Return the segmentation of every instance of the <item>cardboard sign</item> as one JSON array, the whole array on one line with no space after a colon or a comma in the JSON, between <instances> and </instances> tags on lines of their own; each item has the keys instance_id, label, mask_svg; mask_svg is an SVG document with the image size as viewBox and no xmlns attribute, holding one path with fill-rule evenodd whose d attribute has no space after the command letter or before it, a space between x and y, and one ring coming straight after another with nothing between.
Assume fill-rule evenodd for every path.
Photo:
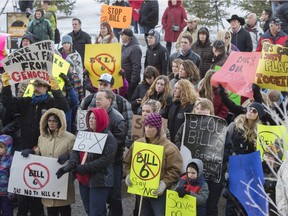
<instances>
[{"instance_id":1,"label":"cardboard sign","mask_svg":"<svg viewBox=\"0 0 288 216\"><path fill-rule=\"evenodd\" d=\"M11 36L9 35L11 34L0 33L0 67L2 67L1 59L2 61L5 57L2 52L3 52L4 49L5 51L5 45L7 37Z\"/></svg>"},{"instance_id":2,"label":"cardboard sign","mask_svg":"<svg viewBox=\"0 0 288 216\"><path fill-rule=\"evenodd\" d=\"M21 37L25 34L28 27L29 21L29 19L27 19L26 13L7 13L7 33L11 34L13 36L17 37Z\"/></svg>"},{"instance_id":3,"label":"cardboard sign","mask_svg":"<svg viewBox=\"0 0 288 216\"><path fill-rule=\"evenodd\" d=\"M91 81L94 87L98 88L98 81L100 77L103 73L107 73L111 74L114 78L114 84L112 88L117 89L123 86L123 79L119 72L121 68L121 47L120 43L115 43L111 44L85 44L85 50L84 67L88 70Z\"/></svg>"},{"instance_id":4,"label":"cardboard sign","mask_svg":"<svg viewBox=\"0 0 288 216\"><path fill-rule=\"evenodd\" d=\"M221 118L216 116L202 115L193 114L189 113L185 113L185 119L184 128L181 146L185 146L191 153L189 158L185 158L188 160L192 157L202 160L204 167L204 175L206 179L215 182L219 183L221 179L222 167L226 134L226 121Z\"/></svg>"},{"instance_id":5,"label":"cardboard sign","mask_svg":"<svg viewBox=\"0 0 288 216\"><path fill-rule=\"evenodd\" d=\"M252 87L252 83L254 83L256 70L260 56L260 52L232 52L220 70L212 76L211 80L211 84L216 87L220 84L226 89L232 92L242 96L252 98L253 96Z\"/></svg>"},{"instance_id":6,"label":"cardboard sign","mask_svg":"<svg viewBox=\"0 0 288 216\"><path fill-rule=\"evenodd\" d=\"M99 133L83 131L79 131L77 134L75 142L73 148L73 150L79 151L88 152L99 154L102 154L103 150L105 146L106 140L108 135L103 133Z\"/></svg>"},{"instance_id":7,"label":"cardboard sign","mask_svg":"<svg viewBox=\"0 0 288 216\"><path fill-rule=\"evenodd\" d=\"M285 142L283 143L288 143L287 130L285 126L283 125L264 125L258 124L257 127L257 134L258 132L257 139L257 150L261 151L260 152L261 158L263 161L263 156L266 149L268 145L276 143L275 142L275 140L280 139L281 139ZM283 145L281 149L284 151L285 153L288 147L287 145ZM284 154L283 154L284 156L286 155Z\"/></svg>"},{"instance_id":8,"label":"cardboard sign","mask_svg":"<svg viewBox=\"0 0 288 216\"><path fill-rule=\"evenodd\" d=\"M86 110L77 110L77 130L80 131L86 130L88 127L86 123L86 115L88 111Z\"/></svg>"},{"instance_id":9,"label":"cardboard sign","mask_svg":"<svg viewBox=\"0 0 288 216\"><path fill-rule=\"evenodd\" d=\"M12 165L10 171L10 175L8 187L8 192L27 196L66 200L67 199L68 181L68 173L63 175L60 179L57 179L56 173L60 167L63 167L57 162L57 158L52 158L30 154L29 157L25 158L21 155L21 152L16 151L13 157Z\"/></svg>"},{"instance_id":10,"label":"cardboard sign","mask_svg":"<svg viewBox=\"0 0 288 216\"><path fill-rule=\"evenodd\" d=\"M196 204L196 197L188 195L186 195L182 198L181 199L176 191L168 190L166 192L166 206L165 215L168 216L195 216L197 215L196 210L197 209Z\"/></svg>"},{"instance_id":11,"label":"cardboard sign","mask_svg":"<svg viewBox=\"0 0 288 216\"><path fill-rule=\"evenodd\" d=\"M131 25L132 17L132 7L115 6L111 6L104 4L102 6L101 12L102 10L101 17L101 23L106 22L108 22L111 27L116 28L127 28Z\"/></svg>"},{"instance_id":12,"label":"cardboard sign","mask_svg":"<svg viewBox=\"0 0 288 216\"><path fill-rule=\"evenodd\" d=\"M263 215L258 209L248 204L253 204L245 192L248 191L255 204L258 205L268 216L268 204L265 196L258 185L263 184L264 186L264 176L261 162L260 153L259 151L248 154L238 155L229 157L229 189L232 193L241 203L245 209L248 215ZM250 184L251 188L247 188L247 186L243 183ZM255 193L256 190L259 194Z\"/></svg>"},{"instance_id":13,"label":"cardboard sign","mask_svg":"<svg viewBox=\"0 0 288 216\"><path fill-rule=\"evenodd\" d=\"M49 83L52 72L54 51L54 42L49 40L38 42L22 48L14 52L1 61L5 71L8 72L11 77L11 83L17 83L34 79L38 78L48 83Z\"/></svg>"},{"instance_id":14,"label":"cardboard sign","mask_svg":"<svg viewBox=\"0 0 288 216\"><path fill-rule=\"evenodd\" d=\"M61 90L64 88L65 83L63 79L58 76L62 73L66 75L68 74L68 69L69 71L70 64L60 56L56 54L54 54L53 62L52 73L53 77L57 78L57 80Z\"/></svg>"},{"instance_id":15,"label":"cardboard sign","mask_svg":"<svg viewBox=\"0 0 288 216\"><path fill-rule=\"evenodd\" d=\"M130 178L132 182L132 186L127 187L129 193L137 194L142 196L151 197L157 198L158 197L153 195L153 191L158 188L160 180L160 176L161 172L162 162L164 147L162 146L151 144L138 142L134 142L133 149L131 165L130 174Z\"/></svg>"},{"instance_id":16,"label":"cardboard sign","mask_svg":"<svg viewBox=\"0 0 288 216\"><path fill-rule=\"evenodd\" d=\"M275 45L264 42L261 54L261 58L260 58L256 73L255 82L258 85L262 88L276 89L282 91L288 91L288 75L287 77L288 69L287 63L288 61L288 48L280 45Z\"/></svg>"},{"instance_id":17,"label":"cardboard sign","mask_svg":"<svg viewBox=\"0 0 288 216\"><path fill-rule=\"evenodd\" d=\"M131 137L132 141L134 141L144 136L144 117L143 117L140 115L134 115L132 116L132 120ZM168 120L163 118L162 119L162 126L165 132L167 129Z\"/></svg>"}]
</instances>

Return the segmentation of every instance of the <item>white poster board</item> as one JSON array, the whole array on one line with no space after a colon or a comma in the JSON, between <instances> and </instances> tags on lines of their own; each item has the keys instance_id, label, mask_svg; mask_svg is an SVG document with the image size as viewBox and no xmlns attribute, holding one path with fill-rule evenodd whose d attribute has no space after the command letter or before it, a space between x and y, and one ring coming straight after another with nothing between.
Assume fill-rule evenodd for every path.
<instances>
[{"instance_id":1,"label":"white poster board","mask_svg":"<svg viewBox=\"0 0 288 216\"><path fill-rule=\"evenodd\" d=\"M86 115L88 111L86 110L77 110L77 130L80 131L87 130L88 128L87 124L86 123Z\"/></svg>"},{"instance_id":2,"label":"white poster board","mask_svg":"<svg viewBox=\"0 0 288 216\"><path fill-rule=\"evenodd\" d=\"M87 152L93 153L102 154L103 150L105 146L106 140L109 134L91 132L83 131L78 131L75 142L73 148L73 150Z\"/></svg>"},{"instance_id":3,"label":"white poster board","mask_svg":"<svg viewBox=\"0 0 288 216\"><path fill-rule=\"evenodd\" d=\"M8 192L28 196L45 198L54 199L60 199L64 200L67 199L68 181L68 173L63 175L60 179L57 179L56 173L60 167L63 167L57 162L57 158L50 158L31 154L26 158L23 157L20 152L16 151L13 157L12 165L10 171L10 175L8 188Z\"/></svg>"}]
</instances>

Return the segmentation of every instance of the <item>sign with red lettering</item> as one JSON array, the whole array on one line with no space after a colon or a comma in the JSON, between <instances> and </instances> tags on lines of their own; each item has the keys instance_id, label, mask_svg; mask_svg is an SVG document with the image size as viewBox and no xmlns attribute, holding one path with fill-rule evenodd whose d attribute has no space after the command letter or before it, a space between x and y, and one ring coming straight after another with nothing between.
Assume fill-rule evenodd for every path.
<instances>
[{"instance_id":1,"label":"sign with red lettering","mask_svg":"<svg viewBox=\"0 0 288 216\"><path fill-rule=\"evenodd\" d=\"M28 196L45 198L67 200L68 178L68 174L64 174L60 179L57 179L56 173L58 169L62 166L57 162L57 158L50 158L42 156L30 155L26 158L23 157L20 152L16 151L14 155L10 171L10 175L8 187L8 192Z\"/></svg>"},{"instance_id":2,"label":"sign with red lettering","mask_svg":"<svg viewBox=\"0 0 288 216\"><path fill-rule=\"evenodd\" d=\"M255 75L258 64L259 59L261 54L258 52L232 52L229 56L225 63L219 71L212 76L211 81L212 85L216 87L220 84L226 89L232 92L242 96L252 98L253 94L252 89L252 83L254 83Z\"/></svg>"},{"instance_id":3,"label":"sign with red lettering","mask_svg":"<svg viewBox=\"0 0 288 216\"><path fill-rule=\"evenodd\" d=\"M38 42L22 48L12 53L4 59L1 62L3 66L5 71L8 72L11 77L11 84L16 83L20 83L20 82L32 80L38 78L48 83L50 82L50 77L52 73L53 62L54 52L54 42L49 40Z\"/></svg>"},{"instance_id":4,"label":"sign with red lettering","mask_svg":"<svg viewBox=\"0 0 288 216\"><path fill-rule=\"evenodd\" d=\"M268 43L264 43L263 46L259 62L256 73L255 82L258 85L262 88L276 89L282 91L288 91L288 74L287 76L288 70L288 48L284 47L280 45L275 45Z\"/></svg>"}]
</instances>

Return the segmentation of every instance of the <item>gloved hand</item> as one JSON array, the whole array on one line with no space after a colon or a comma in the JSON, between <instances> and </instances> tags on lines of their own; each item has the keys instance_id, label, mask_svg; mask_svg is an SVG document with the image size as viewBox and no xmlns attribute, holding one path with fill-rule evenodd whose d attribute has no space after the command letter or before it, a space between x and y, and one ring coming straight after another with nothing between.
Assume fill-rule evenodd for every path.
<instances>
[{"instance_id":1,"label":"gloved hand","mask_svg":"<svg viewBox=\"0 0 288 216\"><path fill-rule=\"evenodd\" d=\"M132 185L132 183L130 179L130 174L128 174L125 179L125 183L127 187Z\"/></svg>"},{"instance_id":2,"label":"gloved hand","mask_svg":"<svg viewBox=\"0 0 288 216\"><path fill-rule=\"evenodd\" d=\"M167 187L165 183L163 183L165 182L161 180L157 189L153 191L153 195L155 196L159 196L162 195Z\"/></svg>"},{"instance_id":3,"label":"gloved hand","mask_svg":"<svg viewBox=\"0 0 288 216\"><path fill-rule=\"evenodd\" d=\"M8 52L4 49L2 50L2 54L4 57L8 56Z\"/></svg>"},{"instance_id":4,"label":"gloved hand","mask_svg":"<svg viewBox=\"0 0 288 216\"><path fill-rule=\"evenodd\" d=\"M66 173L71 171L77 167L77 164L73 162L69 162L68 165L65 166L58 169L58 171L56 173L58 179L62 177L62 175L64 175Z\"/></svg>"},{"instance_id":5,"label":"gloved hand","mask_svg":"<svg viewBox=\"0 0 288 216\"><path fill-rule=\"evenodd\" d=\"M182 198L187 194L189 194L189 193L186 189L186 187L179 187L177 188L176 189L176 190L178 194L179 197Z\"/></svg>"},{"instance_id":6,"label":"gloved hand","mask_svg":"<svg viewBox=\"0 0 288 216\"><path fill-rule=\"evenodd\" d=\"M31 154L35 154L34 150L30 149L25 149L21 151L21 155L24 157L28 157L30 153Z\"/></svg>"},{"instance_id":7,"label":"gloved hand","mask_svg":"<svg viewBox=\"0 0 288 216\"><path fill-rule=\"evenodd\" d=\"M125 71L126 70L122 69L119 71L119 75L123 76L122 77L123 79L126 75Z\"/></svg>"},{"instance_id":8,"label":"gloved hand","mask_svg":"<svg viewBox=\"0 0 288 216\"><path fill-rule=\"evenodd\" d=\"M252 90L255 94L255 92L260 92L260 88L257 84L253 83L252 86Z\"/></svg>"},{"instance_id":9,"label":"gloved hand","mask_svg":"<svg viewBox=\"0 0 288 216\"><path fill-rule=\"evenodd\" d=\"M65 84L67 90L69 90L73 87L68 76L63 73L60 73L59 77L60 77L64 80Z\"/></svg>"},{"instance_id":10,"label":"gloved hand","mask_svg":"<svg viewBox=\"0 0 288 216\"><path fill-rule=\"evenodd\" d=\"M59 90L60 88L59 83L58 85L58 81L55 77L51 76L50 78L50 82L51 90Z\"/></svg>"},{"instance_id":11,"label":"gloved hand","mask_svg":"<svg viewBox=\"0 0 288 216\"><path fill-rule=\"evenodd\" d=\"M7 86L9 86L10 85L9 80L11 80L11 78L9 74L7 73L9 72L4 72L2 75L2 82L4 87Z\"/></svg>"},{"instance_id":12,"label":"gloved hand","mask_svg":"<svg viewBox=\"0 0 288 216\"><path fill-rule=\"evenodd\" d=\"M70 155L66 153L63 154L58 157L58 158L57 162L62 165L63 164L69 159Z\"/></svg>"},{"instance_id":13,"label":"gloved hand","mask_svg":"<svg viewBox=\"0 0 288 216\"><path fill-rule=\"evenodd\" d=\"M78 174L83 175L87 174L87 171L84 165L78 165L74 172L74 174Z\"/></svg>"}]
</instances>

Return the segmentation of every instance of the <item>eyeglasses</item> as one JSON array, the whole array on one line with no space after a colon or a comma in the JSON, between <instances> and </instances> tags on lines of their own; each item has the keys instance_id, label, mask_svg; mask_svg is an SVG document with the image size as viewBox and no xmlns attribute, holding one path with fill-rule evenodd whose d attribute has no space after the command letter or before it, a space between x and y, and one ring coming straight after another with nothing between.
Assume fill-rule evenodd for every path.
<instances>
[{"instance_id":1,"label":"eyeglasses","mask_svg":"<svg viewBox=\"0 0 288 216\"><path fill-rule=\"evenodd\" d=\"M249 107L247 108L248 112L252 112L254 114L258 113L257 109L256 109L252 107Z\"/></svg>"}]
</instances>

